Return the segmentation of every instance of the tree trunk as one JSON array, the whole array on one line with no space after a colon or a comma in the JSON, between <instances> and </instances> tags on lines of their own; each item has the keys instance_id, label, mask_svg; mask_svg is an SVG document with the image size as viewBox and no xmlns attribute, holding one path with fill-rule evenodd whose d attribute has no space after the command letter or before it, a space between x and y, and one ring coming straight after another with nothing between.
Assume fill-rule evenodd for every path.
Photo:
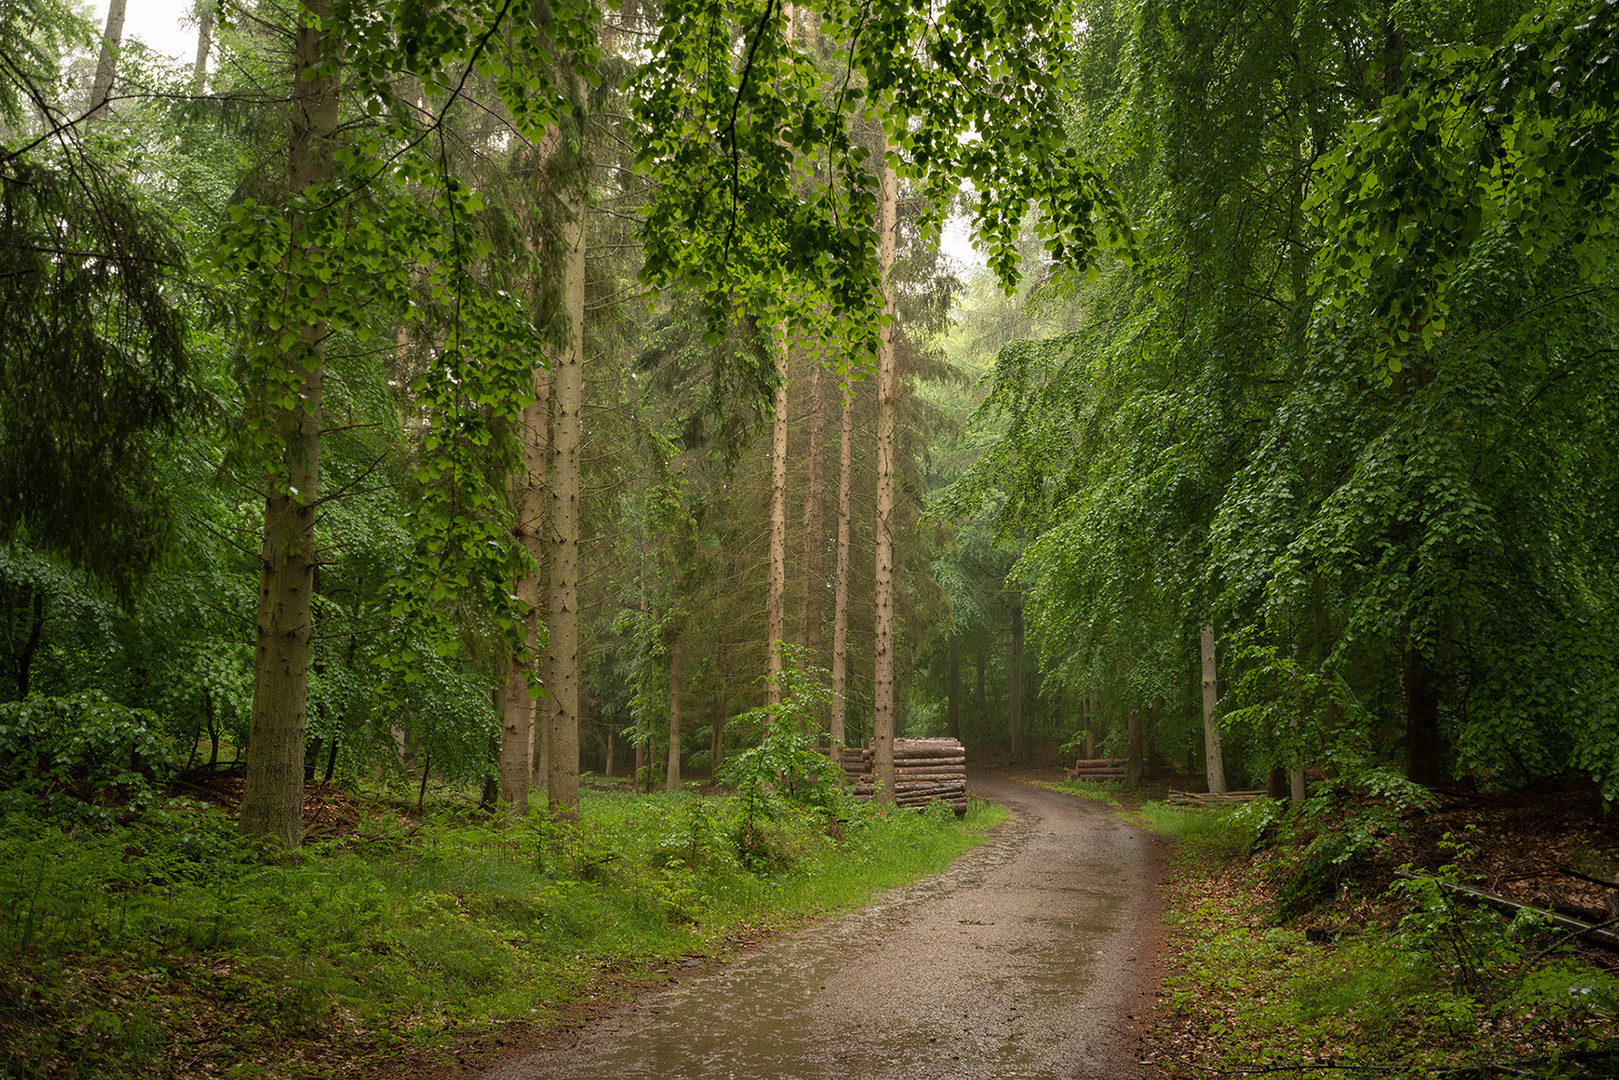
<instances>
[{"instance_id":1,"label":"tree trunk","mask_svg":"<svg viewBox=\"0 0 1619 1080\"><path fill-rule=\"evenodd\" d=\"M975 697L975 704L981 731L987 720L987 695L986 686L987 648L981 637L975 657L976 674Z\"/></svg>"},{"instance_id":2,"label":"tree trunk","mask_svg":"<svg viewBox=\"0 0 1619 1080\"><path fill-rule=\"evenodd\" d=\"M769 524L769 552L767 614L767 635L768 645L766 695L769 706L780 705L782 698L781 674L783 663L782 646L785 635L785 600L786 490L788 447L788 367L786 327L784 322L778 326L776 338L776 369L779 382L775 392L772 425L771 460L771 496Z\"/></svg>"},{"instance_id":3,"label":"tree trunk","mask_svg":"<svg viewBox=\"0 0 1619 1080\"><path fill-rule=\"evenodd\" d=\"M842 400L840 425L839 492L838 527L834 599L834 628L832 666L832 693L830 735L834 747L846 743L847 644L849 616L848 612L851 544L852 443L854 391L851 376L845 374L842 384Z\"/></svg>"},{"instance_id":4,"label":"tree trunk","mask_svg":"<svg viewBox=\"0 0 1619 1080\"><path fill-rule=\"evenodd\" d=\"M1009 725L1011 761L1022 762L1024 757L1022 704L1023 660L1025 629L1021 602L1014 605L1012 613L1011 664L1009 679Z\"/></svg>"},{"instance_id":5,"label":"tree trunk","mask_svg":"<svg viewBox=\"0 0 1619 1080\"><path fill-rule=\"evenodd\" d=\"M880 801L891 802L893 798L893 743L895 735L894 590L894 543L893 528L898 382L893 337L894 288L890 277L896 252L897 177L892 167L882 166L879 203L879 259L884 315L890 320L881 328L877 364L878 392L876 523L873 721L874 780ZM886 140L879 140L878 161L886 155Z\"/></svg>"},{"instance_id":6,"label":"tree trunk","mask_svg":"<svg viewBox=\"0 0 1619 1080\"><path fill-rule=\"evenodd\" d=\"M949 637L948 650L947 731L948 736L960 740L959 718L960 674L959 639L953 632Z\"/></svg>"},{"instance_id":7,"label":"tree trunk","mask_svg":"<svg viewBox=\"0 0 1619 1080\"><path fill-rule=\"evenodd\" d=\"M532 415L526 408L523 420L524 459L528 466L528 487L519 506L520 527L526 529L522 539L538 564L532 584L532 606L529 618L529 644L534 666L534 672L545 694L531 703L531 788L536 791L548 791L549 778L551 657L551 649L540 647L541 628L549 630L551 603L551 526L546 517L549 508L547 472L552 452L550 442L552 423L552 384L549 368L536 371L536 398Z\"/></svg>"},{"instance_id":8,"label":"tree trunk","mask_svg":"<svg viewBox=\"0 0 1619 1080\"><path fill-rule=\"evenodd\" d=\"M549 477L551 484L550 674L553 682L550 690L547 802L552 812L572 821L578 817L581 660L579 653L579 551L581 483L580 448L582 431L585 256L586 250L584 193L577 179L569 184L562 200L565 219L559 226L562 249L562 316L566 321L566 344L554 357L552 376L554 419Z\"/></svg>"},{"instance_id":9,"label":"tree trunk","mask_svg":"<svg viewBox=\"0 0 1619 1080\"><path fill-rule=\"evenodd\" d=\"M1126 783L1128 787L1133 789L1139 787L1144 771L1143 733L1139 710L1132 708L1127 713L1127 731L1129 743Z\"/></svg>"},{"instance_id":10,"label":"tree trunk","mask_svg":"<svg viewBox=\"0 0 1619 1080\"><path fill-rule=\"evenodd\" d=\"M207 74L207 65L211 50L213 29L216 21L216 0L200 0L196 7L196 14L198 21L198 37L194 64L193 87L196 94L202 94L206 88Z\"/></svg>"},{"instance_id":11,"label":"tree trunk","mask_svg":"<svg viewBox=\"0 0 1619 1080\"><path fill-rule=\"evenodd\" d=\"M1401 678L1407 716L1405 774L1408 780L1429 787L1437 787L1442 781L1442 759L1436 695L1425 660L1419 647L1409 640L1403 654Z\"/></svg>"},{"instance_id":12,"label":"tree trunk","mask_svg":"<svg viewBox=\"0 0 1619 1080\"><path fill-rule=\"evenodd\" d=\"M678 636L670 644L669 749L666 782L666 791L679 791L681 784L680 764L681 744L681 690L682 668L681 643Z\"/></svg>"},{"instance_id":13,"label":"tree trunk","mask_svg":"<svg viewBox=\"0 0 1619 1080\"><path fill-rule=\"evenodd\" d=\"M1227 791L1220 734L1215 718L1217 703L1218 689L1214 629L1211 625L1204 625L1201 630L1202 706L1206 757L1207 788L1210 793L1219 794Z\"/></svg>"},{"instance_id":14,"label":"tree trunk","mask_svg":"<svg viewBox=\"0 0 1619 1080\"><path fill-rule=\"evenodd\" d=\"M809 392L810 402L808 449L809 463L803 514L803 587L798 610L800 638L806 652L799 665L819 665L822 639L823 546L822 539L823 457L821 443L823 438L825 414L823 388L823 363L814 362Z\"/></svg>"},{"instance_id":15,"label":"tree trunk","mask_svg":"<svg viewBox=\"0 0 1619 1080\"><path fill-rule=\"evenodd\" d=\"M107 103L113 87L120 51L128 0L110 0L97 66L88 103L87 120L101 120L107 116ZM297 109L301 87L294 87L294 105ZM306 29L301 24L298 31L300 46ZM303 63L301 55L295 62L295 67ZM294 126L301 122L295 117Z\"/></svg>"},{"instance_id":16,"label":"tree trunk","mask_svg":"<svg viewBox=\"0 0 1619 1080\"><path fill-rule=\"evenodd\" d=\"M514 592L528 608L526 632L529 662L514 653L508 660L509 674L502 702L501 798L515 816L526 815L530 790L546 782L543 759L547 733L545 723L535 724L535 717L547 715L530 692L530 680L546 683L539 646L539 632L546 603L545 485L548 462L550 383L547 370L536 371L536 398L521 412L521 460L512 481L513 508L516 514L513 532L534 561L534 569L517 580Z\"/></svg>"},{"instance_id":17,"label":"tree trunk","mask_svg":"<svg viewBox=\"0 0 1619 1080\"><path fill-rule=\"evenodd\" d=\"M281 451L280 469L267 485L255 636L254 690L245 787L239 821L244 835L269 837L296 848L301 836L304 740L316 562L315 531L322 424L322 386L326 324L302 325L296 342L283 355L283 369L298 374L296 404L277 413L277 433ZM300 15L294 56L287 192L294 196L330 178L338 116L338 73L331 59L339 44L330 31L315 29ZM288 269L295 274L304 254L303 219L297 213L292 217ZM322 22L331 18L331 0L310 0L307 14Z\"/></svg>"}]
</instances>

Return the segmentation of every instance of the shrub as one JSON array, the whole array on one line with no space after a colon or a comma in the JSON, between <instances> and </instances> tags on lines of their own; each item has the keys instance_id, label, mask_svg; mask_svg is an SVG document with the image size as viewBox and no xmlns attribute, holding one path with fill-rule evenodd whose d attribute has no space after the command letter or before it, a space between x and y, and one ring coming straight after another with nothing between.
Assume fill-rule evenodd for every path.
<instances>
[{"instance_id":1,"label":"shrub","mask_svg":"<svg viewBox=\"0 0 1619 1080\"><path fill-rule=\"evenodd\" d=\"M67 697L34 696L0 705L0 812L14 810L110 821L115 807L132 806L140 810L151 804L155 786L173 767L171 747L159 731L158 717L149 710L130 708L114 702L98 690L90 690Z\"/></svg>"}]
</instances>

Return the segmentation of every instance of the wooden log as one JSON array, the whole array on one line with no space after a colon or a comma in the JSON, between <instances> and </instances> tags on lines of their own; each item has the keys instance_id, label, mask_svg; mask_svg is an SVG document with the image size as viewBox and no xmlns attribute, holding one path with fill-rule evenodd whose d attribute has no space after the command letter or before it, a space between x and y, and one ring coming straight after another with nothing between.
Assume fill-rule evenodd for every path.
<instances>
[{"instance_id":1,"label":"wooden log","mask_svg":"<svg viewBox=\"0 0 1619 1080\"><path fill-rule=\"evenodd\" d=\"M1074 767L1078 769L1091 768L1102 768L1123 767L1128 765L1128 758L1103 758L1099 759L1077 759Z\"/></svg>"},{"instance_id":2,"label":"wooden log","mask_svg":"<svg viewBox=\"0 0 1619 1080\"><path fill-rule=\"evenodd\" d=\"M1524 910L1545 918L1555 926L1571 932L1575 938L1619 952L1619 932L1565 916L1531 905L1519 903L1469 886L1438 882L1445 890L1456 894L1467 901L1491 908L1510 917ZM1396 876L1415 881L1426 876L1403 870L1396 870Z\"/></svg>"},{"instance_id":3,"label":"wooden log","mask_svg":"<svg viewBox=\"0 0 1619 1080\"><path fill-rule=\"evenodd\" d=\"M902 768L896 767L894 774L898 777L918 778L939 777L964 778L966 774L965 766L944 766L942 767L908 767Z\"/></svg>"}]
</instances>

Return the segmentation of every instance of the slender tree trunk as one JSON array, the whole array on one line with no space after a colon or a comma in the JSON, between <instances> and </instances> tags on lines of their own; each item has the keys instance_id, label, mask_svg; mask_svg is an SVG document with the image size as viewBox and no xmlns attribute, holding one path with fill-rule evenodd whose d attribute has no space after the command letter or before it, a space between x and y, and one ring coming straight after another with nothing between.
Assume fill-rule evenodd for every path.
<instances>
[{"instance_id":1,"label":"slender tree trunk","mask_svg":"<svg viewBox=\"0 0 1619 1080\"><path fill-rule=\"evenodd\" d=\"M894 780L893 743L895 735L894 588L894 527L896 433L898 406L898 381L893 339L894 288L890 277L896 252L897 176L892 168L884 164L880 182L878 232L883 314L890 319L880 330L877 367L879 402L877 441L876 538L873 715L873 748L874 778L881 801L892 802ZM878 160L886 155L886 139L879 141Z\"/></svg>"},{"instance_id":2,"label":"slender tree trunk","mask_svg":"<svg viewBox=\"0 0 1619 1080\"><path fill-rule=\"evenodd\" d=\"M1218 691L1214 628L1206 623L1201 630L1201 649L1202 703L1208 792L1223 793L1227 790L1220 733L1215 719Z\"/></svg>"},{"instance_id":3,"label":"slender tree trunk","mask_svg":"<svg viewBox=\"0 0 1619 1080\"><path fill-rule=\"evenodd\" d=\"M772 423L767 620L768 651L766 695L769 706L780 705L782 698L781 674L783 665L782 646L785 637L786 527L788 436L788 366L786 325L778 325L776 337L776 369L779 382L775 392Z\"/></svg>"},{"instance_id":4,"label":"slender tree trunk","mask_svg":"<svg viewBox=\"0 0 1619 1080\"><path fill-rule=\"evenodd\" d=\"M808 446L809 465L803 511L803 587L798 610L800 640L806 651L799 667L805 664L819 665L822 639L823 581L822 503L824 483L824 460L822 450L825 415L823 384L824 364L817 362L813 366L809 391L810 403Z\"/></svg>"},{"instance_id":5,"label":"slender tree trunk","mask_svg":"<svg viewBox=\"0 0 1619 1080\"><path fill-rule=\"evenodd\" d=\"M789 372L788 359L788 328L784 317L776 326L776 349L775 362L778 381L773 403L771 453L771 496L769 526L769 554L767 608L767 664L766 697L768 706L778 706L782 700L783 643L785 639L786 605L786 548ZM795 12L793 4L784 4L785 44L790 48L794 40Z\"/></svg>"},{"instance_id":6,"label":"slender tree trunk","mask_svg":"<svg viewBox=\"0 0 1619 1080\"><path fill-rule=\"evenodd\" d=\"M321 439L325 323L302 325L296 343L284 354L283 369L298 374L297 404L276 414L281 456L279 474L267 485L256 630L254 689L246 778L239 821L245 835L270 837L296 848L301 836L304 741L316 563L315 531ZM330 178L338 116L338 73L332 60L340 45L330 31L313 28L301 14L296 36L292 85L292 113L286 191L294 196ZM294 214L287 263L294 274L302 257L304 221ZM322 23L331 18L331 0L310 0L307 14Z\"/></svg>"},{"instance_id":7,"label":"slender tree trunk","mask_svg":"<svg viewBox=\"0 0 1619 1080\"><path fill-rule=\"evenodd\" d=\"M710 778L717 780L723 763L725 746L724 727L727 718L729 678L726 668L726 655L727 641L723 607L721 602L721 622L715 651L715 664L718 687L710 730ZM726 570L720 574L716 587L716 597L722 601L727 591L730 571Z\"/></svg>"},{"instance_id":8,"label":"slender tree trunk","mask_svg":"<svg viewBox=\"0 0 1619 1080\"><path fill-rule=\"evenodd\" d=\"M549 477L551 486L550 674L553 682L550 695L547 800L549 809L569 820L577 820L579 797L580 682L579 627L580 446L582 433L584 297L586 240L584 195L578 181L572 182L562 200L565 219L559 229L562 247L562 313L566 323L567 343L554 358L552 376L554 419Z\"/></svg>"},{"instance_id":9,"label":"slender tree trunk","mask_svg":"<svg viewBox=\"0 0 1619 1080\"><path fill-rule=\"evenodd\" d=\"M975 656L975 704L980 730L984 730L984 726L987 721L987 692L986 687L987 647L981 635L978 649Z\"/></svg>"},{"instance_id":10,"label":"slender tree trunk","mask_svg":"<svg viewBox=\"0 0 1619 1080\"><path fill-rule=\"evenodd\" d=\"M1012 609L1011 666L1009 677L1009 728L1011 761L1022 762L1024 758L1023 718L1022 711L1023 658L1025 631L1022 604L1020 600Z\"/></svg>"},{"instance_id":11,"label":"slender tree trunk","mask_svg":"<svg viewBox=\"0 0 1619 1080\"><path fill-rule=\"evenodd\" d=\"M949 638L948 668L947 717L947 734L952 738L960 739L959 713L960 685L960 667L959 640L956 634L952 633Z\"/></svg>"},{"instance_id":12,"label":"slender tree trunk","mask_svg":"<svg viewBox=\"0 0 1619 1080\"><path fill-rule=\"evenodd\" d=\"M842 383L842 400L840 424L839 500L834 600L834 628L832 666L832 693L830 735L834 747L846 743L847 691L847 652L851 530L853 399L853 381L846 373Z\"/></svg>"},{"instance_id":13,"label":"slender tree trunk","mask_svg":"<svg viewBox=\"0 0 1619 1080\"><path fill-rule=\"evenodd\" d=\"M120 52L127 5L127 0L110 0L97 66L89 98L87 115L90 120L105 119L107 104L113 87ZM296 107L297 87L294 92ZM304 32L300 26L300 35Z\"/></svg>"},{"instance_id":14,"label":"slender tree trunk","mask_svg":"<svg viewBox=\"0 0 1619 1080\"><path fill-rule=\"evenodd\" d=\"M532 606L529 618L529 643L536 675L545 695L531 702L531 786L534 791L547 791L549 782L550 712L549 694L552 681L550 648L541 644L541 630L550 628L552 533L549 520L548 471L551 456L552 384L549 367L536 371L536 400L531 414L526 408L523 421L524 460L531 463L528 469L528 487L519 508L524 535L522 539L538 565L532 585Z\"/></svg>"},{"instance_id":15,"label":"slender tree trunk","mask_svg":"<svg viewBox=\"0 0 1619 1080\"><path fill-rule=\"evenodd\" d=\"M1127 713L1127 732L1129 745L1126 783L1128 787L1133 789L1140 786L1144 768L1144 756L1143 733L1139 710L1131 707Z\"/></svg>"},{"instance_id":16,"label":"slender tree trunk","mask_svg":"<svg viewBox=\"0 0 1619 1080\"><path fill-rule=\"evenodd\" d=\"M680 640L677 636L670 646L670 685L669 708L669 754L666 778L666 790L679 791L681 784L680 764L682 724L681 699L682 661Z\"/></svg>"},{"instance_id":17,"label":"slender tree trunk","mask_svg":"<svg viewBox=\"0 0 1619 1080\"><path fill-rule=\"evenodd\" d=\"M194 93L200 94L205 91L207 79L207 67L212 45L212 35L216 19L217 0L201 0L196 6L196 14L198 22L198 35L194 66L193 85Z\"/></svg>"}]
</instances>

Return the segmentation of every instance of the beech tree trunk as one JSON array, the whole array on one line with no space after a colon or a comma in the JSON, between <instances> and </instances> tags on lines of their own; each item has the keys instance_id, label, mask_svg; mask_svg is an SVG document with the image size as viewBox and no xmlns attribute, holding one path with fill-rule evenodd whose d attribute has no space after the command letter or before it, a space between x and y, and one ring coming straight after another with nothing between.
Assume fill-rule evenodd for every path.
<instances>
[{"instance_id":1,"label":"beech tree trunk","mask_svg":"<svg viewBox=\"0 0 1619 1080\"><path fill-rule=\"evenodd\" d=\"M893 529L898 384L891 320L880 331L877 364L879 403L877 435L876 542L875 576L873 761L878 798L885 802L893 801L895 716L894 613L894 542ZM897 175L886 163L882 168L879 197L879 259L884 316L893 317L894 291L891 276L897 244ZM886 155L886 139L880 139L877 154L879 161Z\"/></svg>"},{"instance_id":2,"label":"beech tree trunk","mask_svg":"<svg viewBox=\"0 0 1619 1080\"><path fill-rule=\"evenodd\" d=\"M267 485L255 634L254 690L244 794L238 823L244 835L270 837L292 848L300 844L308 677L316 565L315 529L322 427L322 388L326 324L317 322L301 326L296 343L283 354L282 368L298 374L296 405L276 413L281 462ZM329 31L312 28L301 15L296 33L291 98L292 104L286 191L293 196L330 179L338 120L338 72L329 62L340 44ZM303 218L294 214L287 262L293 274L303 258ZM331 0L314 0L306 5L309 15L320 21L331 19Z\"/></svg>"},{"instance_id":3,"label":"beech tree trunk","mask_svg":"<svg viewBox=\"0 0 1619 1080\"><path fill-rule=\"evenodd\" d=\"M88 102L87 119L98 120L105 118L107 105L115 79L128 0L110 0L97 66ZM294 86L294 113L300 108L298 101L300 87ZM298 33L300 45L305 28L300 25ZM293 122L295 128L301 121L295 116ZM294 61L296 67L303 62L300 57Z\"/></svg>"},{"instance_id":4,"label":"beech tree trunk","mask_svg":"<svg viewBox=\"0 0 1619 1080\"><path fill-rule=\"evenodd\" d=\"M542 792L548 790L550 733L548 696L552 682L549 648L541 648L540 630L550 628L550 574L552 546L548 541L551 527L548 518L548 471L551 455L552 380L549 367L536 371L536 399L531 412L525 410L523 421L524 459L529 462L527 502L520 505L520 515L526 531L522 539L538 563L532 586L532 605L529 629L529 644L537 677L546 695L531 702L531 789Z\"/></svg>"},{"instance_id":5,"label":"beech tree trunk","mask_svg":"<svg viewBox=\"0 0 1619 1080\"><path fill-rule=\"evenodd\" d=\"M1212 625L1204 625L1201 630L1201 661L1202 703L1208 792L1215 794L1225 793L1227 789L1223 763L1223 754L1219 730L1215 720L1218 690L1214 631Z\"/></svg>"},{"instance_id":6,"label":"beech tree trunk","mask_svg":"<svg viewBox=\"0 0 1619 1080\"><path fill-rule=\"evenodd\" d=\"M852 379L846 373L842 383L842 402L840 424L839 499L834 600L834 628L832 666L832 693L830 735L833 746L846 745L848 602L850 569L853 407L854 394Z\"/></svg>"},{"instance_id":7,"label":"beech tree trunk","mask_svg":"<svg viewBox=\"0 0 1619 1080\"><path fill-rule=\"evenodd\" d=\"M579 797L580 682L579 627L580 444L582 435L584 298L586 241L584 193L575 180L562 198L564 219L559 229L562 248L562 315L566 321L567 343L554 357L552 376L554 418L550 471L550 675L547 803L551 811L567 820L577 820Z\"/></svg>"}]
</instances>

